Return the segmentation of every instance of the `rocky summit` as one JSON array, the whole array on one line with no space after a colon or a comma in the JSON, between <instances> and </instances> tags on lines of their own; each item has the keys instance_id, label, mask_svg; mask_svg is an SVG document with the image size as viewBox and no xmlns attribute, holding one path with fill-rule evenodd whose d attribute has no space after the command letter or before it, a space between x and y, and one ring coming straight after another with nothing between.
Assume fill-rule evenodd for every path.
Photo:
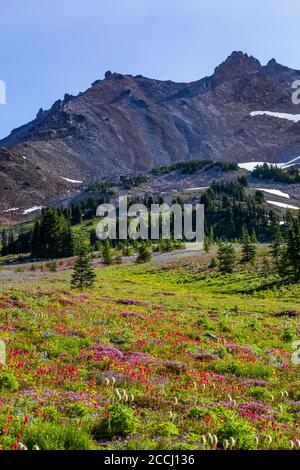
<instances>
[{"instance_id":1,"label":"rocky summit","mask_svg":"<svg viewBox=\"0 0 300 470\"><path fill-rule=\"evenodd\" d=\"M0 184L3 189L0 195L0 209L2 214L16 207L25 209L41 205L56 197L65 196L80 188L81 183L118 178L122 175L142 173L154 168L180 161L198 159L244 162L286 162L300 156L300 123L295 116L300 113L300 106L292 103L292 82L300 78L300 72L280 65L273 59L263 66L257 59L241 52L235 52L215 69L214 75L191 83L178 83L116 73L107 72L104 79L95 81L88 90L76 96L66 95L48 110L40 110L33 121L15 130L6 138L0 141Z\"/></svg>"}]
</instances>

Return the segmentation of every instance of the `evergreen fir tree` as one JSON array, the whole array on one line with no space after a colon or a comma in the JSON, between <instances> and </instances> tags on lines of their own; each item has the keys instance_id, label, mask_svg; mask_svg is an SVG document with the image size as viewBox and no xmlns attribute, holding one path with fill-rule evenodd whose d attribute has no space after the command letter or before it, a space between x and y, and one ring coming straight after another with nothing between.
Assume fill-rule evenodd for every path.
<instances>
[{"instance_id":1,"label":"evergreen fir tree","mask_svg":"<svg viewBox=\"0 0 300 470\"><path fill-rule=\"evenodd\" d=\"M300 225L298 220L294 219L292 223L289 227L287 237L287 244L285 252L286 266L287 273L293 276L297 283L300 279Z\"/></svg>"},{"instance_id":2,"label":"evergreen fir tree","mask_svg":"<svg viewBox=\"0 0 300 470\"><path fill-rule=\"evenodd\" d=\"M56 258L61 257L69 257L74 255L74 242L70 224L67 218L62 214L60 209L54 209L44 209L40 220L36 221L34 227L32 237L32 254L42 257Z\"/></svg>"},{"instance_id":3,"label":"evergreen fir tree","mask_svg":"<svg viewBox=\"0 0 300 470\"><path fill-rule=\"evenodd\" d=\"M1 255L4 256L8 253L7 252L8 242L6 230L4 229L2 230L1 239L2 242Z\"/></svg>"},{"instance_id":4,"label":"evergreen fir tree","mask_svg":"<svg viewBox=\"0 0 300 470\"><path fill-rule=\"evenodd\" d=\"M206 253L209 253L210 247L211 247L210 238L207 236L205 236L204 239L204 249Z\"/></svg>"},{"instance_id":5,"label":"evergreen fir tree","mask_svg":"<svg viewBox=\"0 0 300 470\"><path fill-rule=\"evenodd\" d=\"M145 263L150 261L151 259L151 254L150 250L147 246L147 245L143 243L139 246L138 250L138 254L136 262L139 263Z\"/></svg>"},{"instance_id":6,"label":"evergreen fir tree","mask_svg":"<svg viewBox=\"0 0 300 470\"><path fill-rule=\"evenodd\" d=\"M245 262L254 262L256 255L256 247L254 243L252 241L250 236L248 232L245 232L242 247L243 258L242 261Z\"/></svg>"},{"instance_id":7,"label":"evergreen fir tree","mask_svg":"<svg viewBox=\"0 0 300 470\"><path fill-rule=\"evenodd\" d=\"M224 273L232 273L234 270L235 265L236 261L236 254L233 245L229 243L225 242L221 242L219 246L218 255L219 270Z\"/></svg>"},{"instance_id":8,"label":"evergreen fir tree","mask_svg":"<svg viewBox=\"0 0 300 470\"><path fill-rule=\"evenodd\" d=\"M85 249L81 248L77 259L74 265L73 270L71 283L71 287L75 289L82 290L86 288L92 288L94 284L96 276L94 269L91 264L91 258Z\"/></svg>"},{"instance_id":9,"label":"evergreen fir tree","mask_svg":"<svg viewBox=\"0 0 300 470\"><path fill-rule=\"evenodd\" d=\"M111 265L113 261L112 251L111 248L110 242L107 238L104 243L102 252L103 260L105 265Z\"/></svg>"},{"instance_id":10,"label":"evergreen fir tree","mask_svg":"<svg viewBox=\"0 0 300 470\"><path fill-rule=\"evenodd\" d=\"M275 219L274 218L271 222L271 234L272 238L271 245L271 252L274 263L274 265L278 273L280 270L280 266L281 262L282 252L283 239L280 228L279 221Z\"/></svg>"},{"instance_id":11,"label":"evergreen fir tree","mask_svg":"<svg viewBox=\"0 0 300 470\"><path fill-rule=\"evenodd\" d=\"M253 244L257 244L258 242L255 230L253 229L251 232L250 237L251 241Z\"/></svg>"},{"instance_id":12,"label":"evergreen fir tree","mask_svg":"<svg viewBox=\"0 0 300 470\"><path fill-rule=\"evenodd\" d=\"M209 237L210 245L213 245L215 241L214 227L211 224L209 231Z\"/></svg>"}]
</instances>

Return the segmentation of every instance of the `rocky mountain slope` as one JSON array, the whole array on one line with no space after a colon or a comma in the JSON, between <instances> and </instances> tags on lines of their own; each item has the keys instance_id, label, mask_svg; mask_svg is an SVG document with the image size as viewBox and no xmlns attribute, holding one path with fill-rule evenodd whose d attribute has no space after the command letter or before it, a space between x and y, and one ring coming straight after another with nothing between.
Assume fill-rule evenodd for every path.
<instances>
[{"instance_id":1,"label":"rocky mountain slope","mask_svg":"<svg viewBox=\"0 0 300 470\"><path fill-rule=\"evenodd\" d=\"M300 77L300 72L280 65L273 58L265 67L256 59L240 52L235 52L216 68L213 75L191 83L177 83L107 72L104 80L98 80L86 91L75 97L68 95L54 104L50 110L40 110L35 120L15 130L6 138L0 141L0 211L8 210L19 206L23 209L42 204L56 196L63 196L79 188L80 182L117 178L121 175L148 171L149 169L179 161L203 158L214 160L245 162L254 161L285 162L300 156L300 121L295 115L300 114L300 106L292 103L292 82ZM261 113L268 110L269 115Z\"/></svg>"}]
</instances>

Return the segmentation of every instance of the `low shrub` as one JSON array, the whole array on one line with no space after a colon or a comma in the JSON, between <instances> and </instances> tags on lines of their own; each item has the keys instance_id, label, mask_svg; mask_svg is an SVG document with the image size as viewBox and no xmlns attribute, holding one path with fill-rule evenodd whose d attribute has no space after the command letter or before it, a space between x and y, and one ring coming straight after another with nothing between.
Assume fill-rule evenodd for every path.
<instances>
[{"instance_id":1,"label":"low shrub","mask_svg":"<svg viewBox=\"0 0 300 470\"><path fill-rule=\"evenodd\" d=\"M218 439L220 443L223 443L225 439L228 440L231 438L233 438L235 442L234 448L240 450L252 450L256 448L255 439L255 433L254 429L243 420L236 419L232 419L225 423L222 427L218 429L217 434Z\"/></svg>"},{"instance_id":2,"label":"low shrub","mask_svg":"<svg viewBox=\"0 0 300 470\"><path fill-rule=\"evenodd\" d=\"M188 416L190 418L197 419L195 420L200 420L210 415L210 411L207 409L198 407L194 407L189 411Z\"/></svg>"},{"instance_id":3,"label":"low shrub","mask_svg":"<svg viewBox=\"0 0 300 470\"><path fill-rule=\"evenodd\" d=\"M28 449L32 449L35 444L42 450L91 450L95 449L95 445L87 431L71 425L60 425L38 421L34 421L29 426L25 428L22 441Z\"/></svg>"},{"instance_id":4,"label":"low shrub","mask_svg":"<svg viewBox=\"0 0 300 470\"><path fill-rule=\"evenodd\" d=\"M246 396L258 399L259 400L270 400L272 396L270 392L266 389L262 387L254 387L252 388L251 388L247 391Z\"/></svg>"},{"instance_id":5,"label":"low shrub","mask_svg":"<svg viewBox=\"0 0 300 470\"><path fill-rule=\"evenodd\" d=\"M120 436L128 436L133 434L137 431L138 421L133 408L119 404L109 406L108 410L107 415L102 418L94 427L92 431L93 434L96 439L110 438L114 438Z\"/></svg>"},{"instance_id":6,"label":"low shrub","mask_svg":"<svg viewBox=\"0 0 300 470\"><path fill-rule=\"evenodd\" d=\"M177 436L179 435L179 431L177 427L174 423L168 422L163 422L158 425L156 431L159 436L164 437L168 437Z\"/></svg>"},{"instance_id":7,"label":"low shrub","mask_svg":"<svg viewBox=\"0 0 300 470\"><path fill-rule=\"evenodd\" d=\"M4 371L0 373L0 391L15 391L19 389L19 383L17 379L12 373Z\"/></svg>"}]
</instances>

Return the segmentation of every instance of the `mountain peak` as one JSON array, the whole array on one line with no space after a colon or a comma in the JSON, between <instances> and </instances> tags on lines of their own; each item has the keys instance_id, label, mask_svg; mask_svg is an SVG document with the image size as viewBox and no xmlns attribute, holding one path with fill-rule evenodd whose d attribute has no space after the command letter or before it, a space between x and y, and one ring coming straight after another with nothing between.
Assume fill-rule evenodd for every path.
<instances>
[{"instance_id":1,"label":"mountain peak","mask_svg":"<svg viewBox=\"0 0 300 470\"><path fill-rule=\"evenodd\" d=\"M218 80L223 80L236 78L247 73L254 73L258 71L261 67L260 62L254 57L244 53L240 51L234 51L224 62L215 69L214 77Z\"/></svg>"}]
</instances>

